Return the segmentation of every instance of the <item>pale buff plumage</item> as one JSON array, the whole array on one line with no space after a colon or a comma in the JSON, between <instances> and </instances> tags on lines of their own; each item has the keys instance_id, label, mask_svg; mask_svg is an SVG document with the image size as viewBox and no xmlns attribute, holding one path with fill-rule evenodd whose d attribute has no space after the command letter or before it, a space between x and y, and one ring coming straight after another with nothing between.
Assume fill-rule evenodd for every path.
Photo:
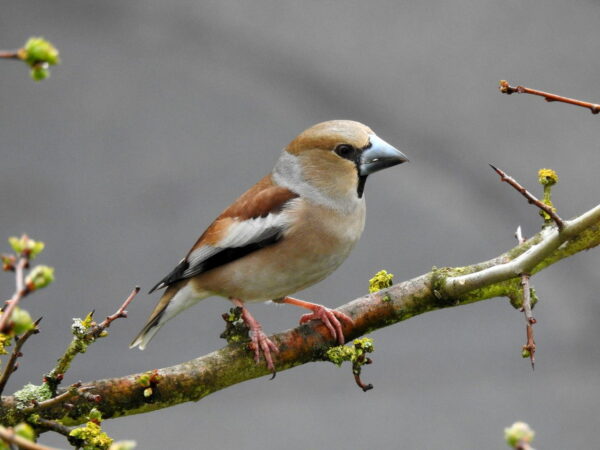
<instances>
[{"instance_id":1,"label":"pale buff plumage","mask_svg":"<svg viewBox=\"0 0 600 450\"><path fill-rule=\"evenodd\" d=\"M143 349L159 328L172 317L203 298L216 295L240 301L257 301L282 298L324 279L344 261L362 234L365 221L364 181L369 173L406 161L405 156L378 138L367 126L351 121L330 121L315 125L302 133L286 147L272 172L245 193L221 214L202 235L179 266L154 288L167 287L146 325L132 344ZM264 345L265 336L259 336L258 341L271 367L269 347ZM256 323L250 320L257 333L262 333ZM338 323L335 328L342 331Z\"/></svg>"}]
</instances>

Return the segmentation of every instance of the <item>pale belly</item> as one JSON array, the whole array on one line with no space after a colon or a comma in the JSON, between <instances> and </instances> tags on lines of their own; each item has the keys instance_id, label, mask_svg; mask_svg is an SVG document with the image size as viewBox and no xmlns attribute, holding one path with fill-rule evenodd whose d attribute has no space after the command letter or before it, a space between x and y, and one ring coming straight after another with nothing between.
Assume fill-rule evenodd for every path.
<instances>
[{"instance_id":1,"label":"pale belly","mask_svg":"<svg viewBox=\"0 0 600 450\"><path fill-rule=\"evenodd\" d=\"M291 230L284 240L264 248L226 265L215 269L193 280L194 288L200 291L209 291L217 295L249 301L261 301L280 298L306 288L324 279L340 266L347 257L358 240L364 227L364 207L351 217L328 216L308 217L300 223L304 225Z\"/></svg>"}]
</instances>

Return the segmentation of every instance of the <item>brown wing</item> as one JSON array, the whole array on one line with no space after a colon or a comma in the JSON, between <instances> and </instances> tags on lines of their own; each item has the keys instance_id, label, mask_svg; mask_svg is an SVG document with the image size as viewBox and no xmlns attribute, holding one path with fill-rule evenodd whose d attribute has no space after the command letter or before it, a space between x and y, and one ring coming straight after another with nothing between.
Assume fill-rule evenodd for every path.
<instances>
[{"instance_id":1,"label":"brown wing","mask_svg":"<svg viewBox=\"0 0 600 450\"><path fill-rule=\"evenodd\" d=\"M180 280L192 277L240 258L259 249L277 242L280 238L287 225L286 220L282 213L285 206L289 201L297 197L292 191L274 184L269 174L241 196L220 215L206 230L200 237L182 261L164 278L149 291L151 292L173 284Z\"/></svg>"}]
</instances>

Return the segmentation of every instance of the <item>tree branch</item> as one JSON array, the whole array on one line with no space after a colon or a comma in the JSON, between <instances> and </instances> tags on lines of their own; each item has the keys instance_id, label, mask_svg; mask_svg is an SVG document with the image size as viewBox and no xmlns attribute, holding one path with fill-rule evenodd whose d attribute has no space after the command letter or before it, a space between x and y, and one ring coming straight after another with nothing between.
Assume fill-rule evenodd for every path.
<instances>
[{"instance_id":1,"label":"tree branch","mask_svg":"<svg viewBox=\"0 0 600 450\"><path fill-rule=\"evenodd\" d=\"M515 302L522 297L519 273L533 274L562 259L600 244L600 204L575 219L564 222L564 229L560 232L556 226L546 227L536 235L500 256L485 262L464 267L435 269L430 272L380 291L354 300L337 309L353 318L354 325L344 324L344 335L351 339L429 311L466 304L498 296L506 296ZM151 389L142 379L148 379L148 373L87 382L85 386L93 386L90 392L101 397L100 403L92 404L82 396L72 399L73 407L67 408L61 405L44 409L39 416L49 419L61 419L64 426L82 423L93 406L101 411L103 418L113 418L152 411L189 401L197 401L210 394L237 383L270 374L265 364L256 364L246 344L231 344L212 353L175 366L153 370ZM312 322L272 336L280 349L276 364L277 371L282 371L309 362L323 360L325 351L335 343L324 325L319 322ZM23 420L25 415L13 396L4 396L0 408L0 422L6 425L13 425Z\"/></svg>"}]
</instances>

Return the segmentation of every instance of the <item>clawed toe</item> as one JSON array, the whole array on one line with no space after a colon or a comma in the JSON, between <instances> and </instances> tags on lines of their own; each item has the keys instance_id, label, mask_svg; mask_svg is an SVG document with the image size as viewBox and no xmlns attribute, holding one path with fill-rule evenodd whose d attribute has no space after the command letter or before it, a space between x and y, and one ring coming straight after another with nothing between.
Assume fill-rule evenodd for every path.
<instances>
[{"instance_id":1,"label":"clawed toe","mask_svg":"<svg viewBox=\"0 0 600 450\"><path fill-rule=\"evenodd\" d=\"M255 329L250 332L251 338L251 347L254 352L254 358L257 365L260 361L260 357L261 351L264 356L268 369L275 374L275 369L273 359L271 352L278 354L279 350L276 344L271 341L261 329Z\"/></svg>"},{"instance_id":2,"label":"clawed toe","mask_svg":"<svg viewBox=\"0 0 600 450\"><path fill-rule=\"evenodd\" d=\"M316 305L312 313L303 315L300 319L301 324L309 321L318 319L322 321L325 326L327 327L333 338L337 340L340 345L344 344L345 340L343 329L340 319L350 325L354 323L352 319L344 313L324 307L320 305Z\"/></svg>"},{"instance_id":3,"label":"clawed toe","mask_svg":"<svg viewBox=\"0 0 600 450\"><path fill-rule=\"evenodd\" d=\"M249 346L254 353L254 358L257 365L260 361L261 351L264 356L268 368L273 374L273 378L275 375L275 367L271 353L279 354L279 350L276 344L272 342L262 330L261 325L256 321L245 307L242 301L238 299L232 298L234 305L242 308L242 318L247 327L250 329L251 342Z\"/></svg>"}]
</instances>

